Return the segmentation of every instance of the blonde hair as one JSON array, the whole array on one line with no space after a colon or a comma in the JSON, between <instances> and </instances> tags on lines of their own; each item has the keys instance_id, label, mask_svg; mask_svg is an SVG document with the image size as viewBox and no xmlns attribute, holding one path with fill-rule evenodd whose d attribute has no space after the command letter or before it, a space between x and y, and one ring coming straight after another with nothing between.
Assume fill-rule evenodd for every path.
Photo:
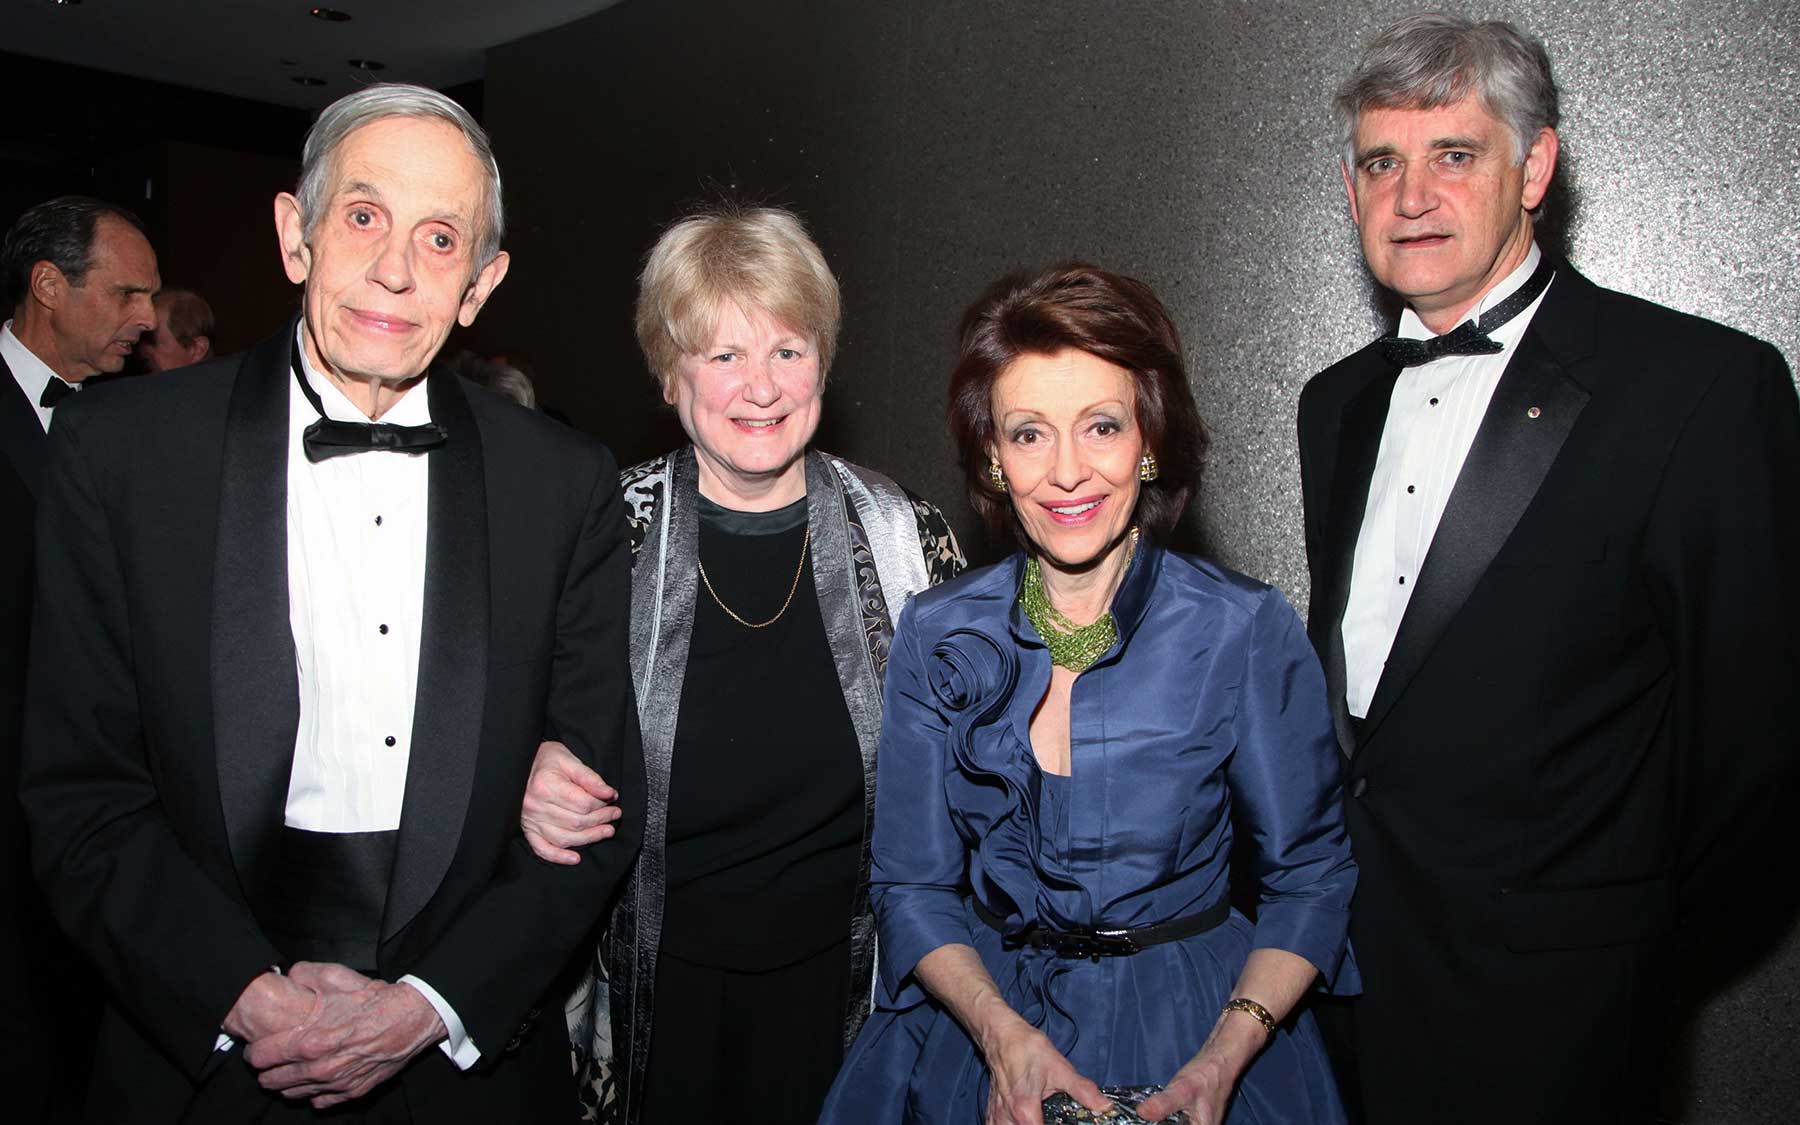
<instances>
[{"instance_id":1,"label":"blonde hair","mask_svg":"<svg viewBox=\"0 0 1800 1125\"><path fill-rule=\"evenodd\" d=\"M665 231L648 255L640 277L635 316L636 336L651 373L666 386L681 356L698 353L710 345L722 307L733 303L746 312L762 312L790 330L809 336L817 349L821 380L828 373L835 351L841 318L841 298L838 283L798 215L782 208L725 206L681 218Z\"/></svg>"}]
</instances>

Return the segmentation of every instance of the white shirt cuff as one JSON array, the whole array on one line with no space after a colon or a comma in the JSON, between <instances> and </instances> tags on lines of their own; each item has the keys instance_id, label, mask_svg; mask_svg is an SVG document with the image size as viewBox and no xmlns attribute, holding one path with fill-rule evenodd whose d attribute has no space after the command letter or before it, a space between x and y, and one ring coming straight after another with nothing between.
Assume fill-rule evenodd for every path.
<instances>
[{"instance_id":1,"label":"white shirt cuff","mask_svg":"<svg viewBox=\"0 0 1800 1125\"><path fill-rule=\"evenodd\" d=\"M235 1040L228 1034L221 1033L217 1036L214 1051L229 1051L235 1044Z\"/></svg>"},{"instance_id":2,"label":"white shirt cuff","mask_svg":"<svg viewBox=\"0 0 1800 1125\"><path fill-rule=\"evenodd\" d=\"M459 1070L467 1070L480 1059L480 1051L466 1033L464 1025L451 1005L434 989L421 979L409 974L400 978L398 982L409 985L421 994L437 1013L447 1030L447 1038L437 1045Z\"/></svg>"}]
</instances>

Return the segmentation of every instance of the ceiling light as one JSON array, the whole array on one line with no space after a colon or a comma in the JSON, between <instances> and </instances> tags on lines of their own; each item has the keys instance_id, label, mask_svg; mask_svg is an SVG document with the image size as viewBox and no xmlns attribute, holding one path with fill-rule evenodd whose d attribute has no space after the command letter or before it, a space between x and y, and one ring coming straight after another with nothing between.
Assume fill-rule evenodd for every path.
<instances>
[{"instance_id":1,"label":"ceiling light","mask_svg":"<svg viewBox=\"0 0 1800 1125\"><path fill-rule=\"evenodd\" d=\"M371 72L385 70L385 64L379 60L359 58L348 59L348 65L357 69Z\"/></svg>"},{"instance_id":2,"label":"ceiling light","mask_svg":"<svg viewBox=\"0 0 1800 1125\"><path fill-rule=\"evenodd\" d=\"M314 18L329 22L349 22L352 18L350 13L340 10L324 7L312 7L309 14Z\"/></svg>"},{"instance_id":3,"label":"ceiling light","mask_svg":"<svg viewBox=\"0 0 1800 1125\"><path fill-rule=\"evenodd\" d=\"M316 76L304 75L293 75L290 80L295 84L306 87L320 87L326 84L325 80Z\"/></svg>"}]
</instances>

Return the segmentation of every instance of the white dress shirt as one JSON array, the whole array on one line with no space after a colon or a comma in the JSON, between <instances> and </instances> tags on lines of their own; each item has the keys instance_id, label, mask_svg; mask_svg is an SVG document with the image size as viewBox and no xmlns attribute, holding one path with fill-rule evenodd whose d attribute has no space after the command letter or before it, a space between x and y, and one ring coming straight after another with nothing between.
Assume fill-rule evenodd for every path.
<instances>
[{"instance_id":1,"label":"white dress shirt","mask_svg":"<svg viewBox=\"0 0 1800 1125\"><path fill-rule=\"evenodd\" d=\"M1486 355L1444 357L1402 370L1392 393L1355 551L1348 601L1341 626L1346 666L1346 701L1351 715L1365 718L1441 517L1497 384L1543 298L1543 294L1491 335L1504 350ZM1473 318L1507 298L1530 278L1543 256L1534 243L1524 262L1485 295L1465 319ZM1398 336L1425 340L1434 335L1409 307L1401 314Z\"/></svg>"},{"instance_id":2,"label":"white dress shirt","mask_svg":"<svg viewBox=\"0 0 1800 1125\"><path fill-rule=\"evenodd\" d=\"M41 407L40 399L49 381L60 378L11 332L12 320L8 319L0 329L0 357L4 359L14 379L26 396L46 433L50 427L54 408ZM78 382L70 385L76 390L81 390L82 383Z\"/></svg>"},{"instance_id":3,"label":"white dress shirt","mask_svg":"<svg viewBox=\"0 0 1800 1125\"><path fill-rule=\"evenodd\" d=\"M429 473L427 454L376 451L309 462L304 453L303 432L318 416L295 380L290 386L287 480L287 538L290 617L300 692L300 717L286 806L286 825L315 832L347 833L398 829L410 755L422 617ZM304 374L330 418L363 423L370 420L302 355ZM406 426L430 422L427 396L421 383L402 395L381 420Z\"/></svg>"},{"instance_id":4,"label":"white dress shirt","mask_svg":"<svg viewBox=\"0 0 1800 1125\"><path fill-rule=\"evenodd\" d=\"M416 698L426 556L429 472L427 455L381 451L334 457L314 464L305 457L302 434L318 416L296 381L290 381L287 475L288 585L300 705L285 823L307 831L344 833L394 830L400 826ZM439 1046L459 1068L468 1069L481 1055L452 1007L424 981L409 975L399 979L418 990L442 1018L449 1037ZM346 421L371 421L338 388L311 366L302 342L302 372L330 418ZM410 389L383 415L382 422L414 426L431 421L423 382Z\"/></svg>"}]
</instances>

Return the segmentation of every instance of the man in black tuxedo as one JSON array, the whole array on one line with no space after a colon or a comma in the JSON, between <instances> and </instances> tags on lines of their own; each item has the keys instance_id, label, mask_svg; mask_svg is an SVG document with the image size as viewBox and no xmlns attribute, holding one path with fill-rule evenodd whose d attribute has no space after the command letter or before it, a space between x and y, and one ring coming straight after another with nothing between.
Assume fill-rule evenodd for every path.
<instances>
[{"instance_id":1,"label":"man in black tuxedo","mask_svg":"<svg viewBox=\"0 0 1800 1125\"><path fill-rule=\"evenodd\" d=\"M1705 928L1751 874L1791 882L1791 848L1756 850L1776 800L1792 793L1800 674L1800 415L1787 366L1772 346L1721 326L1599 288L1536 246L1532 224L1558 160L1557 93L1543 47L1508 25L1430 15L1407 18L1377 38L1338 95L1347 130L1346 186L1370 271L1406 304L1397 335L1364 348L1312 379L1301 396L1299 426L1314 641L1325 666L1346 761L1347 818L1361 872L1351 934L1366 986L1353 1015L1357 1069L1370 1122L1643 1121L1657 1092L1674 985L1669 955L1680 926Z\"/></svg>"},{"instance_id":2,"label":"man in black tuxedo","mask_svg":"<svg viewBox=\"0 0 1800 1125\"><path fill-rule=\"evenodd\" d=\"M469 324L506 273L499 174L481 128L448 98L420 87L371 86L328 107L308 134L299 189L274 201L285 272L305 287L301 315L253 351L160 377L122 382L69 405L53 431L38 526L37 597L22 790L39 872L63 926L93 959L109 990L87 1110L91 1121L231 1121L310 1116L324 1108L368 1122L568 1121L576 1105L559 1010L537 1010L632 861L643 786L626 647L629 579L623 516L611 454L587 438L454 378L425 374L453 323ZM517 824L525 777L540 737L557 737L618 782L626 813L615 841L575 867L541 863L524 847Z\"/></svg>"},{"instance_id":3,"label":"man in black tuxedo","mask_svg":"<svg viewBox=\"0 0 1800 1125\"><path fill-rule=\"evenodd\" d=\"M34 206L21 215L0 244L0 286L11 300L11 317L0 329L0 520L10 544L0 555L0 1075L14 1111L33 1121L65 1120L79 1107L79 1086L84 1082L98 1000L84 979L90 973L62 939L30 874L23 817L16 800L24 693L31 621L34 497L40 487L47 451L47 433L60 403L94 375L118 372L141 331L154 321L150 299L159 287L157 260L136 215L98 200L68 195Z\"/></svg>"}]
</instances>

